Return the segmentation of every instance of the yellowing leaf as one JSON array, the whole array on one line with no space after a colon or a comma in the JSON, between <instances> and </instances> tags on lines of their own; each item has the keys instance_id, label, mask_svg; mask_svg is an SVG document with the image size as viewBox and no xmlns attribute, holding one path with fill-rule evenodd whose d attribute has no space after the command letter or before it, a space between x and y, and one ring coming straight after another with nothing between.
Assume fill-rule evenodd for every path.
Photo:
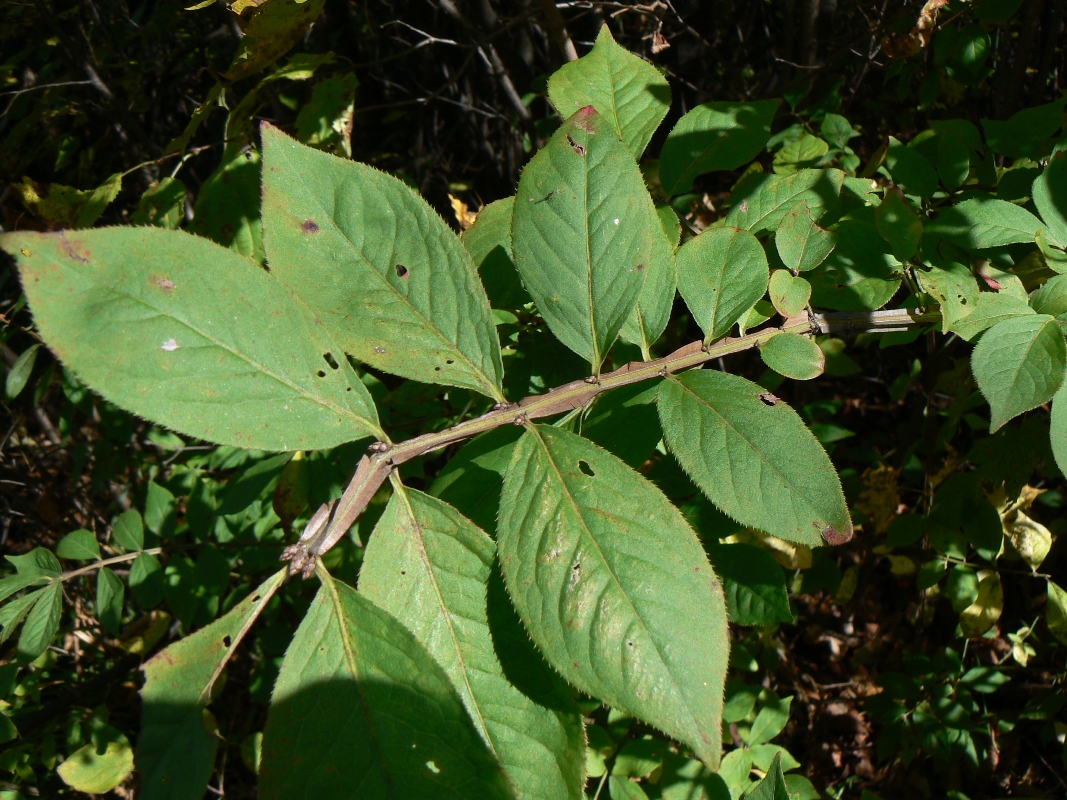
<instances>
[{"instance_id":1,"label":"yellowing leaf","mask_svg":"<svg viewBox=\"0 0 1067 800\"><path fill-rule=\"evenodd\" d=\"M981 571L978 587L978 597L973 603L962 611L960 615L960 624L964 637L971 638L980 636L990 629L1000 617L1003 610L1003 589L998 573L991 571Z\"/></svg>"},{"instance_id":2,"label":"yellowing leaf","mask_svg":"<svg viewBox=\"0 0 1067 800\"><path fill-rule=\"evenodd\" d=\"M96 744L88 744L75 751L57 768L57 773L66 784L78 791L90 794L101 794L111 791L125 780L133 770L134 764L133 750L127 738L118 731L108 726L104 726L110 740Z\"/></svg>"},{"instance_id":3,"label":"yellowing leaf","mask_svg":"<svg viewBox=\"0 0 1067 800\"><path fill-rule=\"evenodd\" d=\"M448 194L457 221L462 229L466 230L472 227L477 217L477 212L471 212L467 204L450 193Z\"/></svg>"}]
</instances>

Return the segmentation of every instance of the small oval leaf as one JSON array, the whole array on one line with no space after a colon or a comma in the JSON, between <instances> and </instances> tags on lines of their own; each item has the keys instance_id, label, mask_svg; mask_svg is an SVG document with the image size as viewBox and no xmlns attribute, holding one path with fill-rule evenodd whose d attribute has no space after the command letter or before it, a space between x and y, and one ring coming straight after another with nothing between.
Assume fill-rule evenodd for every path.
<instances>
[{"instance_id":1,"label":"small oval leaf","mask_svg":"<svg viewBox=\"0 0 1067 800\"><path fill-rule=\"evenodd\" d=\"M817 377L825 371L825 355L820 347L809 338L796 333L781 332L771 337L760 348L761 358L768 367L783 376L797 380L809 380Z\"/></svg>"}]
</instances>

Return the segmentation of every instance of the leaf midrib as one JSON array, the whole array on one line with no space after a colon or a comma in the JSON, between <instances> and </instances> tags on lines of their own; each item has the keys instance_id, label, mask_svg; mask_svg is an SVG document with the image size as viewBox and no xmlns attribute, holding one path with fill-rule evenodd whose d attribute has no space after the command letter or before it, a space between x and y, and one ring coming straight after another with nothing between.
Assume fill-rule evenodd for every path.
<instances>
[{"instance_id":1,"label":"leaf midrib","mask_svg":"<svg viewBox=\"0 0 1067 800\"><path fill-rule=\"evenodd\" d=\"M419 522L405 488L397 481L395 485L397 493L401 498L415 532L415 541L420 559L428 576L440 610L445 621L446 628L463 678L463 683L468 692L477 715L476 723L480 728L488 746L503 768L503 762L495 744L492 740L476 694L470 682L467 663L455 632L451 610L445 601L432 564L426 549L422 526Z\"/></svg>"},{"instance_id":2,"label":"leaf midrib","mask_svg":"<svg viewBox=\"0 0 1067 800\"><path fill-rule=\"evenodd\" d=\"M634 607L631 599L587 524L560 468L553 457L550 449L536 426L531 426L527 429L534 433L544 452L547 460L556 476L575 515L580 522L582 531L586 538L590 541L606 571L619 592L624 597L628 607L652 646L666 674L670 676L672 685L683 700L682 705L689 714L696 732L700 734L702 729L686 698L686 693L678 683L672 671L665 660L659 646L649 630L643 618Z\"/></svg>"}]
</instances>

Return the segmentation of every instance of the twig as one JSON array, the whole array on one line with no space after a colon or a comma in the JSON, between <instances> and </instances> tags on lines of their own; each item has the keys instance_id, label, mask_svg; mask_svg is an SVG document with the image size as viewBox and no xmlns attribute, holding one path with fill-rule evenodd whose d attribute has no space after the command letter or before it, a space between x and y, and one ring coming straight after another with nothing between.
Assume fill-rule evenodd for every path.
<instances>
[{"instance_id":1,"label":"twig","mask_svg":"<svg viewBox=\"0 0 1067 800\"><path fill-rule=\"evenodd\" d=\"M163 551L163 547L155 547L121 555L95 562L87 566L63 573L59 576L59 580L65 581L83 574L87 574L91 572L112 564L126 562L134 560L143 553L153 555L161 554Z\"/></svg>"},{"instance_id":2,"label":"twig","mask_svg":"<svg viewBox=\"0 0 1067 800\"><path fill-rule=\"evenodd\" d=\"M578 53L567 31L563 18L555 4L554 0L541 0L542 11L548 28L564 59L568 62L578 60Z\"/></svg>"},{"instance_id":3,"label":"twig","mask_svg":"<svg viewBox=\"0 0 1067 800\"><path fill-rule=\"evenodd\" d=\"M810 335L830 333L895 332L937 323L942 319L940 312L920 313L913 309L868 312L844 312L791 318L780 326L771 326L741 337L729 337L710 345L700 341L693 342L660 359L643 362L630 362L610 373L571 382L541 395L530 396L516 403L500 404L490 412L441 431L428 433L400 443L375 442L360 462L342 497L320 507L308 523L298 542L285 550L280 558L290 561L291 575L303 570L305 579L314 572L317 556L323 555L347 532L393 469L410 460L505 425L524 426L531 421L583 408L605 391L690 369L726 355L754 349L782 331Z\"/></svg>"}]
</instances>

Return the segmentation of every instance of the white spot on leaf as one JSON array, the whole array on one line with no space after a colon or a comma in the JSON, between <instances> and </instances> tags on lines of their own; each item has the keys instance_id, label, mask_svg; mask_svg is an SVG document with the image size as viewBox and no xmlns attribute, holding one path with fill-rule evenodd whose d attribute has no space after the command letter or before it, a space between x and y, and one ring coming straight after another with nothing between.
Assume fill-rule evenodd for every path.
<instances>
[{"instance_id":1,"label":"white spot on leaf","mask_svg":"<svg viewBox=\"0 0 1067 800\"><path fill-rule=\"evenodd\" d=\"M180 346L174 337L172 337L167 340L161 345L161 349L167 352L172 352L177 350Z\"/></svg>"}]
</instances>

